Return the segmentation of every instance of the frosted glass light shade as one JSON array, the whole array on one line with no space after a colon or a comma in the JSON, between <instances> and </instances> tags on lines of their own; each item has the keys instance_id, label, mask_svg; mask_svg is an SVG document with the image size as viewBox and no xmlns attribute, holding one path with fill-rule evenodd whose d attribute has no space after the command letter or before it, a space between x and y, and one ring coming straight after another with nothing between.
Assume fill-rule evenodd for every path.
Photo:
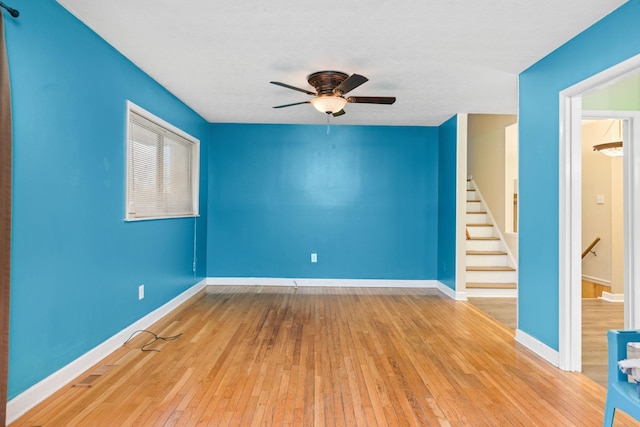
<instances>
[{"instance_id":1,"label":"frosted glass light shade","mask_svg":"<svg viewBox=\"0 0 640 427\"><path fill-rule=\"evenodd\" d=\"M613 157L623 157L623 145L622 141L615 142L605 143L593 146L593 150L601 153L608 156Z\"/></svg>"},{"instance_id":2,"label":"frosted glass light shade","mask_svg":"<svg viewBox=\"0 0 640 427\"><path fill-rule=\"evenodd\" d=\"M315 98L310 101L313 106L319 111L325 113L335 113L343 109L343 107L347 104L347 100L341 97L329 95L325 96L320 96Z\"/></svg>"}]
</instances>

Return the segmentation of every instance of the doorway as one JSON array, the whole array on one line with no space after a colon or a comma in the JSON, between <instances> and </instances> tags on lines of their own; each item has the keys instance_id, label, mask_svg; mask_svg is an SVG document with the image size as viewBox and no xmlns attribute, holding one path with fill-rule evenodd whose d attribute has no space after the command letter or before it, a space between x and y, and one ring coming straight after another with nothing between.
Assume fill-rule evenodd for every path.
<instances>
[{"instance_id":1,"label":"doorway","mask_svg":"<svg viewBox=\"0 0 640 427\"><path fill-rule=\"evenodd\" d=\"M624 231L623 206L623 121L616 118L624 113L601 111L591 112L584 110L582 124L582 184L580 190L582 194L582 297L581 301L582 323L582 373L606 388L608 375L607 330L624 328ZM583 107L589 108L594 105L593 96L599 96L600 92L583 98Z\"/></svg>"},{"instance_id":2,"label":"doorway","mask_svg":"<svg viewBox=\"0 0 640 427\"><path fill-rule=\"evenodd\" d=\"M518 160L517 147L517 116L501 114L470 114L468 118L467 141L467 168L466 209L467 217L465 222L466 240L466 289L468 301L491 317L513 330L517 328L517 225L517 212L514 216L514 197L517 193Z\"/></svg>"},{"instance_id":3,"label":"doorway","mask_svg":"<svg viewBox=\"0 0 640 427\"><path fill-rule=\"evenodd\" d=\"M582 178L582 135L581 124L583 117L583 97L640 73L640 55L622 63L565 90L560 93L560 117L559 208L559 303L559 367L564 370L581 371L582 367L582 249L582 196L581 192ZM640 318L634 309L639 307L640 290L636 290L640 284L640 269L634 268L638 260L640 244L640 223L633 215L640 213L640 167L633 167L640 164L640 114L638 110L620 111L617 118L623 120L624 156L623 192L624 206L623 212L625 236L624 249L624 328L638 328Z\"/></svg>"}]
</instances>

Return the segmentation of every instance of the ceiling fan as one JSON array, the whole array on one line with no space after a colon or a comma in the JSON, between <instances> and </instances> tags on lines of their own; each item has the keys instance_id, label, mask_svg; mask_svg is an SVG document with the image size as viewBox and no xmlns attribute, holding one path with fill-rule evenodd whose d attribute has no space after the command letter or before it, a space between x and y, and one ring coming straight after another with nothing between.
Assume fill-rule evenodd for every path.
<instances>
[{"instance_id":1,"label":"ceiling fan","mask_svg":"<svg viewBox=\"0 0 640 427\"><path fill-rule=\"evenodd\" d=\"M314 97L309 101L300 102L276 106L272 108L281 108L304 104L312 104L318 111L335 116L339 116L345 114L343 107L348 103L384 104L390 105L397 101L395 97L351 96L345 98L344 95L368 81L368 78L358 74L349 75L345 73L337 71L318 71L307 76L308 83L316 89L316 92L300 88L283 83L274 81L269 83L305 93Z\"/></svg>"}]
</instances>

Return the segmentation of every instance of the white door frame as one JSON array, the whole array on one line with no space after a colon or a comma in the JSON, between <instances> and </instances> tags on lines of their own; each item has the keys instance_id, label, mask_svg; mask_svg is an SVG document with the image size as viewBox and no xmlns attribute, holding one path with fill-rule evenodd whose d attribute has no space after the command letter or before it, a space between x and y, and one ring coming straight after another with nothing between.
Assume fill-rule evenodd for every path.
<instances>
[{"instance_id":1,"label":"white door frame","mask_svg":"<svg viewBox=\"0 0 640 427\"><path fill-rule=\"evenodd\" d=\"M581 371L582 358L581 271L581 235L582 231L581 208L581 185L582 177L581 158L582 140L581 136L582 96L632 75L640 72L640 54L608 69L560 92L559 143L559 343L558 365L561 369L569 371ZM640 126L640 112L619 112L617 117L607 111L607 117L623 118L626 122L624 138L625 143L624 170L624 225L625 235L624 250L625 328L635 329L640 327L640 317L635 312L635 307L640 308L640 281L640 269L634 268L640 254L640 225L630 213L640 213L640 155ZM638 251L634 250L638 241Z\"/></svg>"}]
</instances>

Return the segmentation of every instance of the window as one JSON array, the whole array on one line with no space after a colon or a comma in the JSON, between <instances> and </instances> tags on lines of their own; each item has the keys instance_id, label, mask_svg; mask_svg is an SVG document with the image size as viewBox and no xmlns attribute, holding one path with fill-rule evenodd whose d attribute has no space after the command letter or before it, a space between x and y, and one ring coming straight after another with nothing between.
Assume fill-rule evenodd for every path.
<instances>
[{"instance_id":1,"label":"window","mask_svg":"<svg viewBox=\"0 0 640 427\"><path fill-rule=\"evenodd\" d=\"M158 118L132 103L128 101L127 161L126 220L134 220L198 216L199 175L199 141L191 136Z\"/></svg>"}]
</instances>

